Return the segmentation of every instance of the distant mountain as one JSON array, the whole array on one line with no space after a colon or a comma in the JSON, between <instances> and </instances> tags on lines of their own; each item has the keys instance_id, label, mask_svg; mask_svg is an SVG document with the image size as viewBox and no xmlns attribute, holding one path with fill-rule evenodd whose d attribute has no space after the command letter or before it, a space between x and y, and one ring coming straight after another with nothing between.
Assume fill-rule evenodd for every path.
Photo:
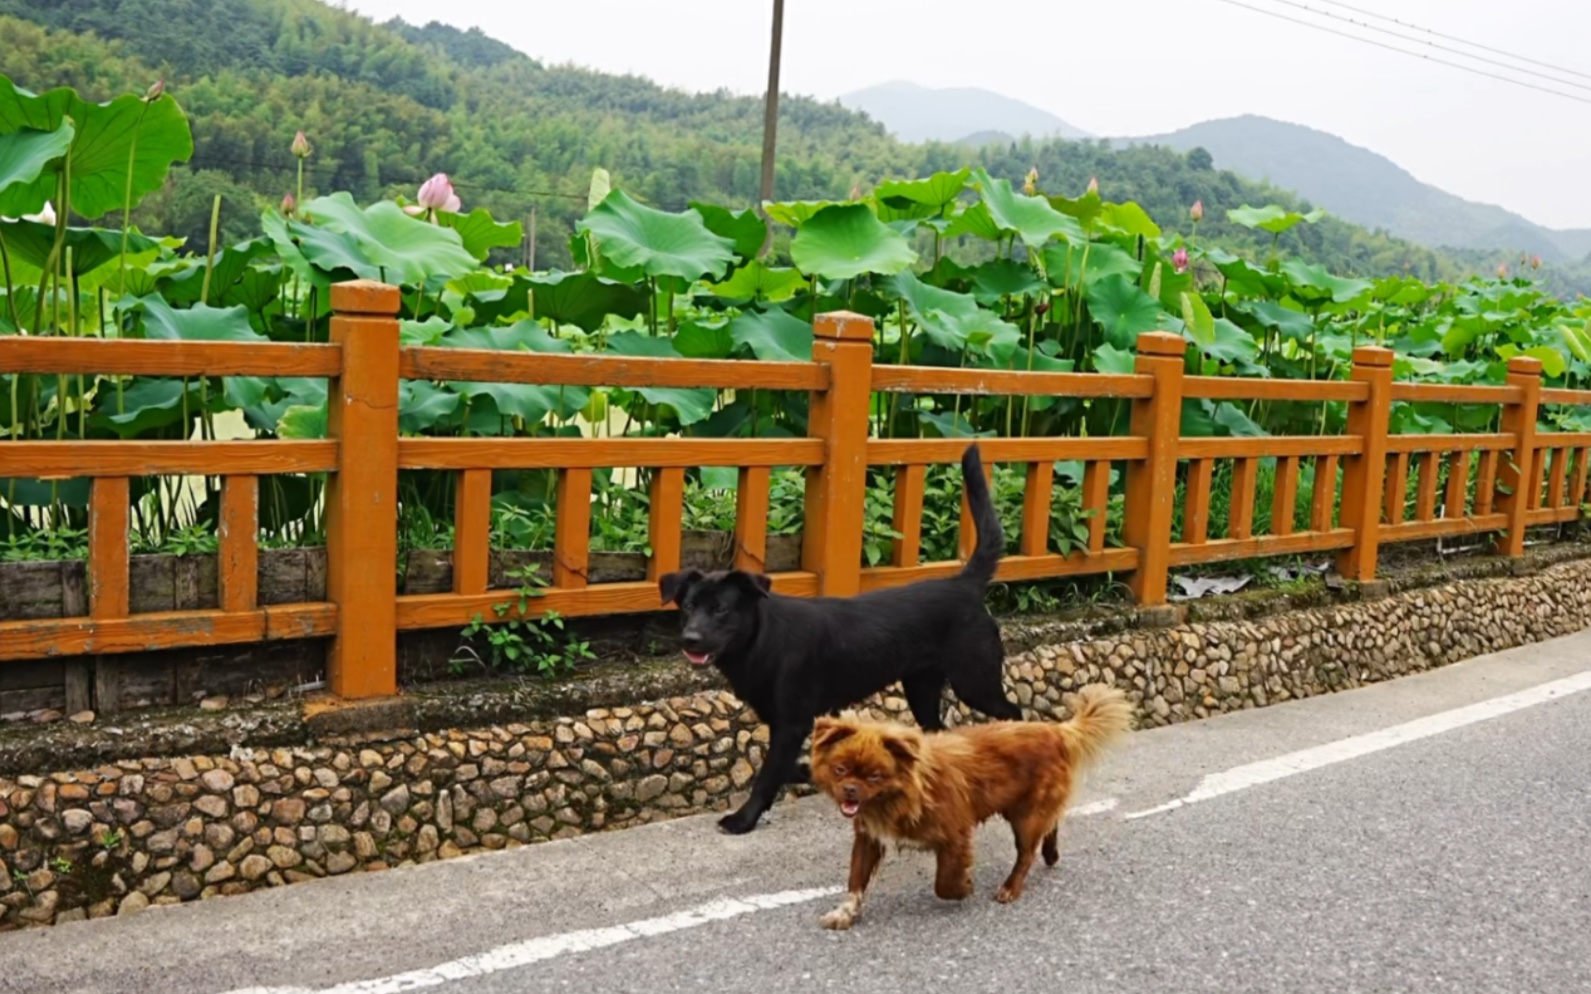
<instances>
[{"instance_id":1,"label":"distant mountain","mask_svg":"<svg viewBox=\"0 0 1591 994\"><path fill-rule=\"evenodd\" d=\"M1165 135L1115 139L1113 143L1159 145L1185 152L1200 146L1212 155L1215 166L1293 190L1339 217L1434 247L1530 252L1551 261L1578 261L1591 254L1591 230L1558 230L1546 228L1501 207L1469 201L1422 182L1385 157L1320 130L1258 116L1248 115L1202 123Z\"/></svg>"},{"instance_id":2,"label":"distant mountain","mask_svg":"<svg viewBox=\"0 0 1591 994\"><path fill-rule=\"evenodd\" d=\"M969 138L995 132L1038 139L1057 137L1072 139L1093 137L1049 112L1019 100L979 88L931 88L904 81L892 81L840 96L841 105L864 112L901 140L915 143L929 141L966 143Z\"/></svg>"}]
</instances>

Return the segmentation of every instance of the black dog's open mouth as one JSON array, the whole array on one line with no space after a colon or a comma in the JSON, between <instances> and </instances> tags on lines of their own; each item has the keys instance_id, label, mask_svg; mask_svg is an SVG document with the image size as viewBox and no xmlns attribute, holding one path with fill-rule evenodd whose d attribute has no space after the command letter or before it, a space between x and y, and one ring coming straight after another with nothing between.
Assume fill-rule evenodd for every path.
<instances>
[{"instance_id":1,"label":"black dog's open mouth","mask_svg":"<svg viewBox=\"0 0 1591 994\"><path fill-rule=\"evenodd\" d=\"M854 818L860 810L861 804L859 801L841 801L839 806L842 813L846 818Z\"/></svg>"},{"instance_id":2,"label":"black dog's open mouth","mask_svg":"<svg viewBox=\"0 0 1591 994\"><path fill-rule=\"evenodd\" d=\"M711 653L697 653L686 650L684 654L688 661L695 666L703 666L710 662L711 658Z\"/></svg>"}]
</instances>

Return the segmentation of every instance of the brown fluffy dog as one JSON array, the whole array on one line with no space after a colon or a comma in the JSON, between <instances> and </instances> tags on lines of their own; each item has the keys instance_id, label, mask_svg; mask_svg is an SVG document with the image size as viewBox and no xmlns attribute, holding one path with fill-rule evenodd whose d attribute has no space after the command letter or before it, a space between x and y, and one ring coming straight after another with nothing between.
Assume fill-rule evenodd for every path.
<instances>
[{"instance_id":1,"label":"brown fluffy dog","mask_svg":"<svg viewBox=\"0 0 1591 994\"><path fill-rule=\"evenodd\" d=\"M972 892L973 832L978 825L998 813L1012 825L1018 854L1015 865L993 899L1003 903L1019 899L1026 877L1041 847L1047 866L1058 862L1058 824L1066 809L1076 772L1096 758L1108 743L1131 727L1131 707L1123 693L1114 687L1093 684L1079 691L1072 718L1064 723L998 721L930 735L902 725L863 722L848 718L817 720L812 742L811 779L834 798L844 815L854 821L854 836L847 899L821 920L826 928L847 929L859 918L864 891L881 862L886 842L933 851L937 858L935 894L942 899L962 900Z\"/></svg>"}]
</instances>

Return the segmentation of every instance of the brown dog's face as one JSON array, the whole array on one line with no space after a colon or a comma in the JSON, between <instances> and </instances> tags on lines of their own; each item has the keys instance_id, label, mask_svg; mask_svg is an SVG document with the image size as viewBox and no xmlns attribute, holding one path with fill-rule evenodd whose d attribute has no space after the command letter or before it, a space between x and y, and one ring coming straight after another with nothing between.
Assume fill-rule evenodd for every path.
<instances>
[{"instance_id":1,"label":"brown dog's face","mask_svg":"<svg viewBox=\"0 0 1591 994\"><path fill-rule=\"evenodd\" d=\"M914 786L913 773L919 760L920 736L912 729L898 729L846 719L820 718L815 725L812 742L811 769L814 783L833 798L846 818L854 818L870 803L879 798L904 793Z\"/></svg>"}]
</instances>

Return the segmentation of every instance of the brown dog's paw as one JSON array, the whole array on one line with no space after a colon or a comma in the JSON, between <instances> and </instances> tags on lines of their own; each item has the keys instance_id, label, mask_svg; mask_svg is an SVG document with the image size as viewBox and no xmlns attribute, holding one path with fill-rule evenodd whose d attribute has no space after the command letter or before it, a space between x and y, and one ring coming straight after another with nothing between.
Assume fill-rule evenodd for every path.
<instances>
[{"instance_id":1,"label":"brown dog's paw","mask_svg":"<svg viewBox=\"0 0 1591 994\"><path fill-rule=\"evenodd\" d=\"M998 903L1006 904L1011 903L1019 899L1023 890L1019 887L1014 888L1008 885L1002 885L993 896L993 900Z\"/></svg>"},{"instance_id":2,"label":"brown dog's paw","mask_svg":"<svg viewBox=\"0 0 1591 994\"><path fill-rule=\"evenodd\" d=\"M824 915L820 920L823 927L830 930L846 930L850 929L859 916L848 902Z\"/></svg>"}]
</instances>

